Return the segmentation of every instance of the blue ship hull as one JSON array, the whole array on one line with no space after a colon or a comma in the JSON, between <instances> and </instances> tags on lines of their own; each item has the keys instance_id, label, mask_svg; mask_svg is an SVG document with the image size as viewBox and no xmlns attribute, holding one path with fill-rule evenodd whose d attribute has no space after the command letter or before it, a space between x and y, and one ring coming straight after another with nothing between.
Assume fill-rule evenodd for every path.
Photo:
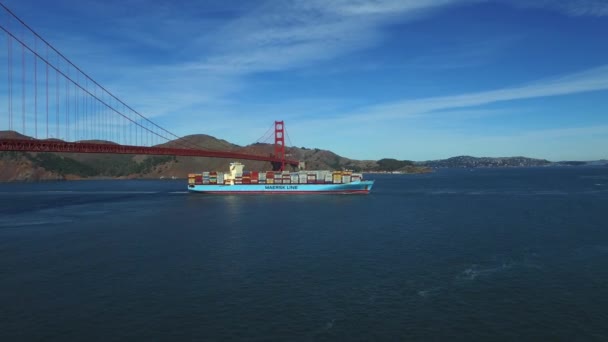
<instances>
[{"instance_id":1,"label":"blue ship hull","mask_svg":"<svg viewBox=\"0 0 608 342\"><path fill-rule=\"evenodd\" d=\"M334 184L330 183L326 184L246 184L224 185L209 184L197 185L189 185L188 190L192 192L197 192L211 194L365 194L369 193L372 188L374 181L359 181L341 184Z\"/></svg>"}]
</instances>

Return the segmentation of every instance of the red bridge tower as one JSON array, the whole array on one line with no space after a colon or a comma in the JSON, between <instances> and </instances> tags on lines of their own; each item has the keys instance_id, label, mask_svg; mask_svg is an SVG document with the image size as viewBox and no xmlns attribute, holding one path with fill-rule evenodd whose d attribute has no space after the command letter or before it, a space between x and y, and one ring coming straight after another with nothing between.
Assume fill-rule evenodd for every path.
<instances>
[{"instance_id":1,"label":"red bridge tower","mask_svg":"<svg viewBox=\"0 0 608 342\"><path fill-rule=\"evenodd\" d=\"M280 167L277 165L278 170L283 171L285 164L285 154L284 131L284 121L275 121L275 144L274 151L275 157L281 160Z\"/></svg>"}]
</instances>

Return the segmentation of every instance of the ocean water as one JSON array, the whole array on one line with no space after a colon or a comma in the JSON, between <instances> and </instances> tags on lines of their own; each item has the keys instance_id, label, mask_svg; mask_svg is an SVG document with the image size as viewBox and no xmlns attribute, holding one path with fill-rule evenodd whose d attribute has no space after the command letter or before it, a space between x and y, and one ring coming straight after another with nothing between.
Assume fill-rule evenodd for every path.
<instances>
[{"instance_id":1,"label":"ocean water","mask_svg":"<svg viewBox=\"0 0 608 342\"><path fill-rule=\"evenodd\" d=\"M0 184L0 341L177 341L181 340L230 341L608 341L608 167L577 168L441 170L429 175L366 175L377 180L371 195L249 196L213 196L185 193L185 181L87 181L40 183Z\"/></svg>"}]
</instances>

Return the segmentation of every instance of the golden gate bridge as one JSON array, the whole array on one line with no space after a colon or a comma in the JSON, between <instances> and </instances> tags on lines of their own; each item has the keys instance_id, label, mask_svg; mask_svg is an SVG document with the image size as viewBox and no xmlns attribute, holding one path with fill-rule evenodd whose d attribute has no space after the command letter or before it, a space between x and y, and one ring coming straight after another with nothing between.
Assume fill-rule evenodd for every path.
<instances>
[{"instance_id":1,"label":"golden gate bridge","mask_svg":"<svg viewBox=\"0 0 608 342\"><path fill-rule=\"evenodd\" d=\"M6 124L6 130L0 130L0 151L47 152L96 153L166 155L240 159L272 162L274 170L282 170L287 165L298 166L299 161L286 158L284 121L274 121L274 153L265 155L227 151L214 151L180 137L154 122L130 106L96 81L71 61L4 5L0 2L0 28L5 34L5 52L0 55L0 61L4 60L6 67L5 86L0 80L0 90L5 94L6 104L1 110L0 127Z\"/></svg>"}]
</instances>

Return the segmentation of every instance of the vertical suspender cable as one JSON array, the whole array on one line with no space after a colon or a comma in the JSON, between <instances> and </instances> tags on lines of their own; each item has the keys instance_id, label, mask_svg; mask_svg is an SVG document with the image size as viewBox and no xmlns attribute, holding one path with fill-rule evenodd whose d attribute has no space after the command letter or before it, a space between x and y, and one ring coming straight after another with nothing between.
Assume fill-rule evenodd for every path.
<instances>
[{"instance_id":1,"label":"vertical suspender cable","mask_svg":"<svg viewBox=\"0 0 608 342\"><path fill-rule=\"evenodd\" d=\"M26 134L26 130L25 125L26 125L25 114L25 107L26 81L26 75L25 52L25 48L23 44L21 44L21 49L22 55L21 53L22 71L22 104L21 108L22 116L22 131L21 133L25 135Z\"/></svg>"},{"instance_id":2,"label":"vertical suspender cable","mask_svg":"<svg viewBox=\"0 0 608 342\"><path fill-rule=\"evenodd\" d=\"M85 123L86 140L91 140L91 126L90 120L93 113L93 110L91 106L93 100L91 96L87 96L85 93L86 118Z\"/></svg>"},{"instance_id":3,"label":"vertical suspender cable","mask_svg":"<svg viewBox=\"0 0 608 342\"><path fill-rule=\"evenodd\" d=\"M81 110L82 110L80 102L80 92L79 83L78 85L74 87L74 93L73 100L75 109L74 111L73 124L74 130L74 134L73 138L75 142L81 140L80 124L81 114Z\"/></svg>"},{"instance_id":4,"label":"vertical suspender cable","mask_svg":"<svg viewBox=\"0 0 608 342\"><path fill-rule=\"evenodd\" d=\"M79 94L78 88L75 87L74 100L74 104L75 108L74 113L74 124L75 128L74 141L77 141L79 138L78 133L79 135L78 126L78 120L79 102L78 104L79 98ZM78 83L78 73L76 73L76 83Z\"/></svg>"},{"instance_id":5,"label":"vertical suspender cable","mask_svg":"<svg viewBox=\"0 0 608 342\"><path fill-rule=\"evenodd\" d=\"M65 126L66 124L65 131L65 141L69 141L69 114L70 110L69 101L69 92L70 94L69 85L69 81L68 81L70 68L68 63L66 75L68 76L65 80L65 93L66 91L65 98Z\"/></svg>"},{"instance_id":6,"label":"vertical suspender cable","mask_svg":"<svg viewBox=\"0 0 608 342\"><path fill-rule=\"evenodd\" d=\"M94 97L99 99L99 103L96 100L93 112L92 111L90 119L91 123L91 139L93 140L96 138L97 134L96 135L98 126L96 121L100 108L100 103L103 103L102 95L101 94L97 94L97 88L94 88Z\"/></svg>"},{"instance_id":7,"label":"vertical suspender cable","mask_svg":"<svg viewBox=\"0 0 608 342\"><path fill-rule=\"evenodd\" d=\"M111 127L110 132L111 132L110 137L112 142L118 143L118 141L116 139L117 127L115 123L117 117L115 116L117 115L111 115L110 117L111 121L110 123Z\"/></svg>"},{"instance_id":8,"label":"vertical suspender cable","mask_svg":"<svg viewBox=\"0 0 608 342\"><path fill-rule=\"evenodd\" d=\"M55 78L56 99L56 113L55 117L56 125L56 134L55 138L59 140L60 133L59 118L60 100L59 87L60 89L59 78L59 73L58 69L56 69ZM59 67L58 59L58 55L57 58L57 64Z\"/></svg>"},{"instance_id":9,"label":"vertical suspender cable","mask_svg":"<svg viewBox=\"0 0 608 342\"><path fill-rule=\"evenodd\" d=\"M110 113L107 109L105 112L104 110L104 117L103 115L104 121L104 140L110 141L109 140L109 131L108 118Z\"/></svg>"},{"instance_id":10,"label":"vertical suspender cable","mask_svg":"<svg viewBox=\"0 0 608 342\"><path fill-rule=\"evenodd\" d=\"M34 55L34 110L35 118L34 122L35 126L35 135L34 135L37 140L38 137L37 113L38 108L37 103L38 92L37 89L37 56ZM37 52L37 39L38 38L34 37L34 48Z\"/></svg>"},{"instance_id":11,"label":"vertical suspender cable","mask_svg":"<svg viewBox=\"0 0 608 342\"><path fill-rule=\"evenodd\" d=\"M128 135L128 121L125 121L123 132L124 132L124 144L129 144ZM126 106L123 106L123 111L127 112L126 111Z\"/></svg>"},{"instance_id":12,"label":"vertical suspender cable","mask_svg":"<svg viewBox=\"0 0 608 342\"><path fill-rule=\"evenodd\" d=\"M48 63L45 63L46 69L45 67L46 81L46 137L48 140L49 136L49 88L49 76ZM48 45L46 45L46 59L48 62Z\"/></svg>"},{"instance_id":13,"label":"vertical suspender cable","mask_svg":"<svg viewBox=\"0 0 608 342\"><path fill-rule=\"evenodd\" d=\"M12 130L11 123L11 94L11 58L11 38L7 33L7 82L8 90L7 94L8 98L7 104L8 116L8 131Z\"/></svg>"},{"instance_id":14,"label":"vertical suspender cable","mask_svg":"<svg viewBox=\"0 0 608 342\"><path fill-rule=\"evenodd\" d=\"M101 133L102 140L106 140L107 131L106 120L108 112L107 108L106 110L105 108L103 112L102 112L100 117L101 121L100 120L101 124L102 134Z\"/></svg>"},{"instance_id":15,"label":"vertical suspender cable","mask_svg":"<svg viewBox=\"0 0 608 342\"><path fill-rule=\"evenodd\" d=\"M83 127L84 135L83 139L85 140L88 139L87 132L87 125L86 127L88 116L88 98L89 98L84 92L83 95L83 100L84 116ZM85 86L88 92L88 81L85 77Z\"/></svg>"}]
</instances>

